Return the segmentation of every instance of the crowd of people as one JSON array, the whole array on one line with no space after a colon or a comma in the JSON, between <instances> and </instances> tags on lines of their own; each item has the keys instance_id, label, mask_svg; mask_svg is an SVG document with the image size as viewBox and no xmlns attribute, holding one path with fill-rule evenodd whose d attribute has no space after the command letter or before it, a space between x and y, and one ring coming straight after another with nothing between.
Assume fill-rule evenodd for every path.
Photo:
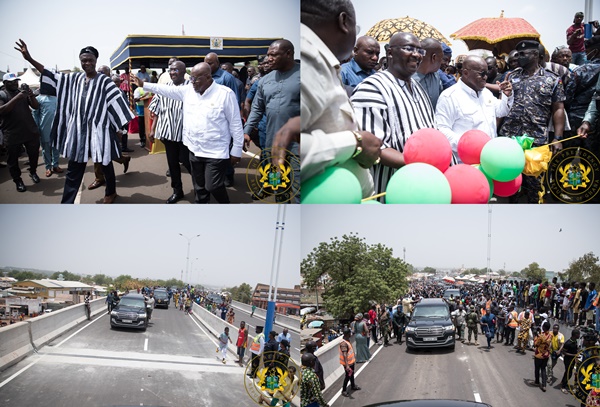
<instances>
[{"instance_id":1,"label":"crowd of people","mask_svg":"<svg viewBox=\"0 0 600 407\"><path fill-rule=\"evenodd\" d=\"M492 138L528 135L533 139L532 147L549 146L555 152L568 147L584 147L598 156L600 149L598 140L596 99L591 94L598 94L600 66L600 32L598 22L593 23L593 37L584 39L583 13L577 13L565 36L565 42L549 53L539 41L529 40L520 41L508 55L459 55L452 66L452 50L445 44L433 38L417 38L413 33L399 32L392 35L381 59L379 43L373 38L365 35L356 39L356 14L351 0L332 3L322 0L314 0L301 3L301 42L303 79L301 132L302 136L302 176L305 181L334 166L349 169L361 183L363 198L385 193L389 180L396 171L405 165L404 146L413 133L422 128L436 128L446 136L453 150L452 164L461 163L456 149L461 136L468 130L478 129ZM522 189L508 198L511 203L523 202L540 203L541 177L523 175Z\"/></svg>"},{"instance_id":2,"label":"crowd of people","mask_svg":"<svg viewBox=\"0 0 600 407\"><path fill-rule=\"evenodd\" d=\"M39 89L33 90L25 84L19 87L19 77L13 73L5 73L0 94L0 126L10 174L19 192L25 192L27 188L21 176L18 160L24 150L28 155L30 179L35 183L41 182L37 172L40 144L48 178L64 171L58 164L59 155L68 159L61 203L73 203L81 186L86 166L90 158L94 164L95 180L86 187L90 190L105 186L104 203L113 203L117 196L113 161L122 164L124 174L128 171L131 161L128 133L138 133L140 147L145 149L147 140L152 143L159 139L164 145L168 167L167 176L171 178L172 195L164 202L171 204L183 200L182 165L191 176L196 203L209 203L212 199L219 203L230 203L227 188L234 185L235 167L252 142L260 149L262 161L270 162L274 150L295 174L295 183L286 178L288 187L285 193L275 184L252 193L255 201L273 196L277 202L299 202L299 150L297 137L286 138L279 134L286 123L300 114L300 79L299 64L294 58L294 46L290 41L283 39L272 42L265 56L258 56L258 66L247 63L237 69L229 62L221 63L217 54L212 52L190 69L176 57L172 57L159 79L155 71L150 75L143 64L137 73L113 71L107 66L97 67L98 51L92 46L84 47L79 54L82 72L62 73L47 68L32 57L25 42L19 39L15 48L41 75ZM145 124L148 111L151 116L149 129ZM134 104L134 110L129 107L130 97Z\"/></svg>"}]
</instances>

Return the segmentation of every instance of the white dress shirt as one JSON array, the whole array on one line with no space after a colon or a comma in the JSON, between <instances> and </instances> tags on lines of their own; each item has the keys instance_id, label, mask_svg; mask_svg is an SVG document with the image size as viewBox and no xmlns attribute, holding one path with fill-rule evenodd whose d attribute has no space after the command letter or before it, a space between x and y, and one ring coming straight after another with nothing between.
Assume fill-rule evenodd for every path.
<instances>
[{"instance_id":1,"label":"white dress shirt","mask_svg":"<svg viewBox=\"0 0 600 407\"><path fill-rule=\"evenodd\" d=\"M485 88L477 93L460 79L456 84L443 91L438 100L435 115L436 126L448 139L452 147L453 153L458 162L462 162L457 153L457 146L461 137L467 130L479 129L493 138L497 136L497 127L496 118L505 117L509 112L514 100L513 94L508 98L503 92L500 100L495 98L491 92Z\"/></svg>"},{"instance_id":2,"label":"white dress shirt","mask_svg":"<svg viewBox=\"0 0 600 407\"><path fill-rule=\"evenodd\" d=\"M231 156L242 157L243 135L242 123L236 96L231 89L213 82L202 95L195 91L192 84L184 86L171 86L148 83L144 83L144 89L159 95L183 101L183 144L197 157L220 159L227 159ZM233 147L229 149L231 139L233 139Z\"/></svg>"},{"instance_id":3,"label":"white dress shirt","mask_svg":"<svg viewBox=\"0 0 600 407\"><path fill-rule=\"evenodd\" d=\"M305 180L323 172L327 167L336 166L348 169L358 178L362 188L363 198L373 194L373 179L370 171L359 166L352 156L356 149L357 141L352 131L359 129L354 112L340 78L340 63L335 56L317 35L307 25L301 24L301 77L301 169L302 179Z\"/></svg>"}]
</instances>

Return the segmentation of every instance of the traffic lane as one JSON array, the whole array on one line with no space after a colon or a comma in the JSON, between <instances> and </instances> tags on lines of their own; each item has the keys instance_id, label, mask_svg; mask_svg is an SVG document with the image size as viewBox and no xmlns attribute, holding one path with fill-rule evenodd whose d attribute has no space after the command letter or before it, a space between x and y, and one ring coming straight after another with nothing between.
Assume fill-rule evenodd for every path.
<instances>
[{"instance_id":1,"label":"traffic lane","mask_svg":"<svg viewBox=\"0 0 600 407\"><path fill-rule=\"evenodd\" d=\"M114 162L118 198L114 203L165 203L167 198L172 195L171 179L166 177L167 165L165 153L151 154L138 146L131 147L134 151L130 153L131 159L128 172L124 173L124 166ZM26 192L18 192L7 169L0 169L0 203L60 203L64 187L66 171L68 161L64 158L59 158L59 165L65 172L46 178L45 173L43 158L40 152L37 172L41 181L35 185L27 174L28 162L26 155L19 157L19 166L22 172L22 178L27 188ZM261 151L253 144L248 152L244 152L240 161L235 168L234 186L227 188L231 203L258 203L262 201L253 201L246 179L247 174L254 176L258 173L253 169L248 169L252 157ZM87 188L95 179L93 162L88 161L77 202L91 204L103 203L105 189L104 185L91 191ZM191 177L182 165L182 178L184 197L178 204L193 203L195 199ZM275 202L270 197L266 202Z\"/></svg>"},{"instance_id":2,"label":"traffic lane","mask_svg":"<svg viewBox=\"0 0 600 407\"><path fill-rule=\"evenodd\" d=\"M198 404L198 400L207 400L206 405L253 405L245 402L247 397L244 388L244 368L232 363L236 356L228 355L229 363L224 365L216 356L212 342L202 347L209 356L199 355L197 343L186 351L188 356L168 354L154 354L140 349L140 339L151 334L152 326L140 336L137 331L110 330L106 314L61 336L49 346L41 348L38 353L29 357L0 374L0 405L19 405L38 406L55 405L66 406L147 405L160 406L176 404L187 405ZM172 334L150 336L150 343L157 342L171 343L181 336L195 333L198 329L188 316ZM99 344L112 343L114 349L98 348ZM130 334L129 341L122 336L113 337L112 333ZM10 377L19 372L18 377ZM159 325L159 321L155 321L155 326Z\"/></svg>"},{"instance_id":3,"label":"traffic lane","mask_svg":"<svg viewBox=\"0 0 600 407\"><path fill-rule=\"evenodd\" d=\"M351 392L351 398L339 397L338 393L342 389L343 376L324 392L325 400L332 401L334 406L359 406L371 403L394 400L425 399L438 399L443 398L485 402L493 406L509 406L536 405L568 407L579 406L578 402L571 396L560 393L560 380L564 371L563 364L560 360L554 370L556 379L548 384L546 393L531 385L534 379L533 352L529 351L523 356L514 352L511 347L493 343L490 351L484 346L467 345L457 342L455 352L439 349L423 350L407 353L404 345L394 345L386 348L376 345L371 348L372 360L367 364L357 364L356 384L361 387L360 391ZM486 340L480 337L481 342Z\"/></svg>"},{"instance_id":4,"label":"traffic lane","mask_svg":"<svg viewBox=\"0 0 600 407\"><path fill-rule=\"evenodd\" d=\"M459 399L474 400L471 384L466 366L460 362L455 353L448 350L438 349L421 350L414 352L407 353L405 345L393 344L387 347L376 345L371 348L372 357L370 362L356 365L357 375L355 379L356 385L360 387L359 391L350 391L350 397L341 397L337 394L342 390L343 377L339 378L324 394L326 400L334 400L334 406L361 406L369 404L394 400L419 399Z\"/></svg>"}]
</instances>

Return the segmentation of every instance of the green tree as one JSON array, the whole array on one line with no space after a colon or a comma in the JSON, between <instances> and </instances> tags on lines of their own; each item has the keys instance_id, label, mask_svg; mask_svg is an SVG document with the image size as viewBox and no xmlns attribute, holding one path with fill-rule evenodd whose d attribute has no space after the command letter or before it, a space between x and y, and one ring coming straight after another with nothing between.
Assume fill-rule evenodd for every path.
<instances>
[{"instance_id":1,"label":"green tree","mask_svg":"<svg viewBox=\"0 0 600 407\"><path fill-rule=\"evenodd\" d=\"M17 279L18 281L35 280L39 279L48 278L44 274L21 270L13 270L9 272L8 271L7 276Z\"/></svg>"},{"instance_id":2,"label":"green tree","mask_svg":"<svg viewBox=\"0 0 600 407\"><path fill-rule=\"evenodd\" d=\"M545 277L546 269L540 267L538 263L537 262L533 262L527 267L522 270L521 269L521 274L526 278L532 280L539 280L544 281Z\"/></svg>"},{"instance_id":3,"label":"green tree","mask_svg":"<svg viewBox=\"0 0 600 407\"><path fill-rule=\"evenodd\" d=\"M98 285L102 285L103 286L112 284L113 280L113 278L104 274L95 274L92 278L94 282Z\"/></svg>"},{"instance_id":4,"label":"green tree","mask_svg":"<svg viewBox=\"0 0 600 407\"><path fill-rule=\"evenodd\" d=\"M63 274L63 279L66 281L81 281L82 277L80 275L68 272L69 271L65 270L61 272L56 272L51 275L50 278L55 280L59 278L59 275Z\"/></svg>"},{"instance_id":5,"label":"green tree","mask_svg":"<svg viewBox=\"0 0 600 407\"><path fill-rule=\"evenodd\" d=\"M600 270L599 259L592 251L575 260L570 262L569 267L565 272L567 281L599 281L600 277Z\"/></svg>"},{"instance_id":6,"label":"green tree","mask_svg":"<svg viewBox=\"0 0 600 407\"><path fill-rule=\"evenodd\" d=\"M124 290L130 288L134 288L132 287L128 287L126 286L129 281L133 278L129 275L120 275L114 279L114 285L117 290L124 291Z\"/></svg>"},{"instance_id":7,"label":"green tree","mask_svg":"<svg viewBox=\"0 0 600 407\"><path fill-rule=\"evenodd\" d=\"M423 269L423 273L432 274L436 274L437 270L434 268L430 267L426 267Z\"/></svg>"},{"instance_id":8,"label":"green tree","mask_svg":"<svg viewBox=\"0 0 600 407\"><path fill-rule=\"evenodd\" d=\"M406 278L408 271L407 265L399 258L394 257L392 249L382 244L367 245L364 238L352 233L348 235L343 235L341 239L331 238L329 243L322 242L301 262L301 272L304 286L312 291L318 288L324 288L323 299L328 312L339 318L349 318L357 312L365 312L372 303L393 303L405 293L408 286Z\"/></svg>"}]
</instances>

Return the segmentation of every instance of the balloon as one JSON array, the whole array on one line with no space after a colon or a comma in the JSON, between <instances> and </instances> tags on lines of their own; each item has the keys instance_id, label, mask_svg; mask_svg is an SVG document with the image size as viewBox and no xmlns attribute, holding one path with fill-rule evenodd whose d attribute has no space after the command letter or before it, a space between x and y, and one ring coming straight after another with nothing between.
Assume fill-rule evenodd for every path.
<instances>
[{"instance_id":1,"label":"balloon","mask_svg":"<svg viewBox=\"0 0 600 407\"><path fill-rule=\"evenodd\" d=\"M500 182L495 180L493 181L494 185L494 194L500 197L508 197L513 195L520 189L522 182L522 173L517 178L513 180L505 182Z\"/></svg>"},{"instance_id":2,"label":"balloon","mask_svg":"<svg viewBox=\"0 0 600 407\"><path fill-rule=\"evenodd\" d=\"M481 165L485 173L494 180L504 182L514 180L523 171L525 164L525 156L522 148L516 141L507 137L498 137L489 141L483 148L481 154Z\"/></svg>"},{"instance_id":3,"label":"balloon","mask_svg":"<svg viewBox=\"0 0 600 407\"><path fill-rule=\"evenodd\" d=\"M494 190L494 185L493 181L482 169L480 164L473 165L474 168L476 168L484 174L488 182L489 187L490 189L490 193L489 198L490 200L493 196Z\"/></svg>"},{"instance_id":4,"label":"balloon","mask_svg":"<svg viewBox=\"0 0 600 407\"><path fill-rule=\"evenodd\" d=\"M360 203L362 196L362 191L360 183L354 174L345 168L329 167L322 173L302 182L301 188L302 194L301 203L312 204L339 204Z\"/></svg>"},{"instance_id":5,"label":"balloon","mask_svg":"<svg viewBox=\"0 0 600 407\"><path fill-rule=\"evenodd\" d=\"M492 139L485 133L483 131L474 129L475 130L470 130L464 133L459 140L457 147L458 155L463 163L468 164L480 164L480 154L485 144Z\"/></svg>"},{"instance_id":6,"label":"balloon","mask_svg":"<svg viewBox=\"0 0 600 407\"><path fill-rule=\"evenodd\" d=\"M406 164L417 163L426 163L434 166L439 169L442 173L447 170L450 164L452 155L452 150L449 142L444 134L437 130L432 128L423 128L413 133L408 139L404 147L404 159Z\"/></svg>"},{"instance_id":7,"label":"balloon","mask_svg":"<svg viewBox=\"0 0 600 407\"><path fill-rule=\"evenodd\" d=\"M486 176L476 168L466 164L458 164L449 168L444 174L448 180L452 193L452 204L478 204L487 203L490 197L490 187Z\"/></svg>"},{"instance_id":8,"label":"balloon","mask_svg":"<svg viewBox=\"0 0 600 407\"><path fill-rule=\"evenodd\" d=\"M423 163L414 163L406 165L398 170L391 178L388 183L386 193L386 203L391 204L450 204L452 196L450 186L444 174L435 167L429 164Z\"/></svg>"}]
</instances>

